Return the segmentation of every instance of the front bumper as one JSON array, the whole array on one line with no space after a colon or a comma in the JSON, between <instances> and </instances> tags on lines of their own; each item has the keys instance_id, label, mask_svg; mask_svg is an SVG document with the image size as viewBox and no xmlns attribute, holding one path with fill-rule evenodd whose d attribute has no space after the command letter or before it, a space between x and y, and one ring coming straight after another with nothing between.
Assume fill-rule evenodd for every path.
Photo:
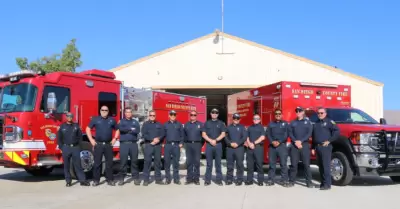
<instances>
[{"instance_id":1,"label":"front bumper","mask_svg":"<svg viewBox=\"0 0 400 209\"><path fill-rule=\"evenodd\" d=\"M0 166L9 167L15 168L20 167L28 166L30 162L30 152L28 151L8 151L0 150Z\"/></svg>"},{"instance_id":2,"label":"front bumper","mask_svg":"<svg viewBox=\"0 0 400 209\"><path fill-rule=\"evenodd\" d=\"M392 155L387 157L385 154L369 153L371 154L357 154L355 155L356 163L358 166L358 174L361 176L400 176L400 155Z\"/></svg>"}]
</instances>

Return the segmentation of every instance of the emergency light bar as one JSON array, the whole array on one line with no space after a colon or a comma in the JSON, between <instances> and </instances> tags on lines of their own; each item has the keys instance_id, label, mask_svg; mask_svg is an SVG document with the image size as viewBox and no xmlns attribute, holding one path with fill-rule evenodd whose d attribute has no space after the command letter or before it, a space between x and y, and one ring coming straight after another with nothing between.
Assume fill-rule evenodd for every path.
<instances>
[{"instance_id":1,"label":"emergency light bar","mask_svg":"<svg viewBox=\"0 0 400 209\"><path fill-rule=\"evenodd\" d=\"M311 83L307 83L303 82L299 84L302 86L306 86L321 87L336 88L338 87L338 85L332 84L325 84Z\"/></svg>"},{"instance_id":2,"label":"emergency light bar","mask_svg":"<svg viewBox=\"0 0 400 209\"><path fill-rule=\"evenodd\" d=\"M30 70L24 70L16 72L15 72L3 75L0 75L0 80L9 80L11 82L17 81L21 78L26 77L33 77L38 74L34 71Z\"/></svg>"}]
</instances>

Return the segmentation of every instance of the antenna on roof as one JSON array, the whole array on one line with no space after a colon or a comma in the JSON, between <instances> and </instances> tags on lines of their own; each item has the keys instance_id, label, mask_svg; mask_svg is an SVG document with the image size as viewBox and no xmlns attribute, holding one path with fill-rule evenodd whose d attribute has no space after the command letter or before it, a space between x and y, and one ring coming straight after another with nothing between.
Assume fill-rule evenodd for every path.
<instances>
[{"instance_id":1,"label":"antenna on roof","mask_svg":"<svg viewBox=\"0 0 400 209\"><path fill-rule=\"evenodd\" d=\"M230 54L234 54L233 52L227 53L224 52L224 36L223 38L224 34L224 0L221 0L221 32L217 31L219 30L216 31L217 35L217 37L218 35L221 42L221 52L217 52L217 54L221 55Z\"/></svg>"}]
</instances>

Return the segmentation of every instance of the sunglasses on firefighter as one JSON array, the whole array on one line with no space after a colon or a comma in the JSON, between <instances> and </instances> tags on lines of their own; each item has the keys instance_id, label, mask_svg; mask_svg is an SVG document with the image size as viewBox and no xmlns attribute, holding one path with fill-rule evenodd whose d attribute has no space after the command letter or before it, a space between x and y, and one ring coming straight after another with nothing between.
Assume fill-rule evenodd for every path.
<instances>
[{"instance_id":1,"label":"sunglasses on firefighter","mask_svg":"<svg viewBox=\"0 0 400 209\"><path fill-rule=\"evenodd\" d=\"M197 116L197 114L190 114L190 116Z\"/></svg>"}]
</instances>

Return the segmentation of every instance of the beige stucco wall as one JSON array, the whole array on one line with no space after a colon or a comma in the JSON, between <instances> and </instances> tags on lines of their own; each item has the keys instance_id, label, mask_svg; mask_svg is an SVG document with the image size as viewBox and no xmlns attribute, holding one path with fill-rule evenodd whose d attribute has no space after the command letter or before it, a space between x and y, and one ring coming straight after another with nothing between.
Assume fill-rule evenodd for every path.
<instances>
[{"instance_id":1,"label":"beige stucco wall","mask_svg":"<svg viewBox=\"0 0 400 209\"><path fill-rule=\"evenodd\" d=\"M205 39L188 45L183 47L126 67L115 72L117 79L124 81L127 86L141 87L162 86L195 86L201 86L210 85L214 86L251 85L264 85L283 80L290 81L314 82L323 83L346 84L352 86L352 101L353 107L360 108L378 120L383 116L383 87L360 80L304 61L287 56L283 54L268 50L233 39L224 37L224 52L229 54L220 55L221 49L221 42L215 43L213 37ZM222 75L222 79L217 78Z\"/></svg>"}]
</instances>

